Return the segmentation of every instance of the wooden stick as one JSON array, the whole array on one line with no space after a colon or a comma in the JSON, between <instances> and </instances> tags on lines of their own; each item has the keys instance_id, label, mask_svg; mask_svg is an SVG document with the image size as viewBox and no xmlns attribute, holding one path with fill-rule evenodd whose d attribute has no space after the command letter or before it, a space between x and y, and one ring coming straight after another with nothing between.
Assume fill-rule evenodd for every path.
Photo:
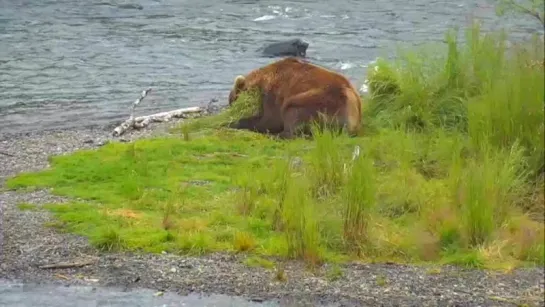
<instances>
[{"instance_id":1,"label":"wooden stick","mask_svg":"<svg viewBox=\"0 0 545 307\"><path fill-rule=\"evenodd\" d=\"M64 275L60 274L55 274L54 276L58 278L66 280L70 280L70 278Z\"/></svg>"},{"instance_id":2,"label":"wooden stick","mask_svg":"<svg viewBox=\"0 0 545 307\"><path fill-rule=\"evenodd\" d=\"M122 134L134 125L134 112L136 107L149 93L153 89L149 88L146 90L142 91L140 97L135 100L131 107L130 115L129 119L124 122L119 126L115 128L113 134L114 136L118 136Z\"/></svg>"},{"instance_id":3,"label":"wooden stick","mask_svg":"<svg viewBox=\"0 0 545 307\"><path fill-rule=\"evenodd\" d=\"M150 93L152 89L150 88L147 89L143 91L142 92L139 98L135 100L135 101L132 106L131 111L131 118L134 118L134 112L137 105Z\"/></svg>"},{"instance_id":4,"label":"wooden stick","mask_svg":"<svg viewBox=\"0 0 545 307\"><path fill-rule=\"evenodd\" d=\"M0 154L7 156L14 157L16 156L12 154L4 151L0 151Z\"/></svg>"},{"instance_id":5,"label":"wooden stick","mask_svg":"<svg viewBox=\"0 0 545 307\"><path fill-rule=\"evenodd\" d=\"M189 114L197 113L201 113L203 110L199 107L190 107L164 112L158 113L150 115L142 116L135 118L129 119L114 129L113 134L115 136L119 136L131 128L137 128L137 129L146 127L152 122L168 122L172 118L187 118Z\"/></svg>"},{"instance_id":6,"label":"wooden stick","mask_svg":"<svg viewBox=\"0 0 545 307\"><path fill-rule=\"evenodd\" d=\"M72 262L64 262L39 266L40 269L63 269L68 268L81 267L93 264L97 261L95 260L84 260L86 261Z\"/></svg>"},{"instance_id":7,"label":"wooden stick","mask_svg":"<svg viewBox=\"0 0 545 307\"><path fill-rule=\"evenodd\" d=\"M519 4L514 1L510 1L508 2L523 13L529 14L531 16L536 18L541 24L545 26L545 15L540 15L540 13L536 11L535 12Z\"/></svg>"},{"instance_id":8,"label":"wooden stick","mask_svg":"<svg viewBox=\"0 0 545 307\"><path fill-rule=\"evenodd\" d=\"M200 113L204 110L200 107L192 107L179 109L145 116L141 116L136 118L134 116L134 111L136 107L148 94L151 90L151 87L141 93L140 97L132 104L131 113L129 119L128 119L120 125L114 129L113 136L119 136L121 135L131 128L136 128L138 129L146 127L152 122L166 122L173 118L187 118L187 115L191 114Z\"/></svg>"},{"instance_id":9,"label":"wooden stick","mask_svg":"<svg viewBox=\"0 0 545 307\"><path fill-rule=\"evenodd\" d=\"M357 145L356 145L352 154L352 160L350 161L354 162L360 155L360 147ZM346 174L348 171L348 167L346 163L344 163L343 166L343 172Z\"/></svg>"}]
</instances>

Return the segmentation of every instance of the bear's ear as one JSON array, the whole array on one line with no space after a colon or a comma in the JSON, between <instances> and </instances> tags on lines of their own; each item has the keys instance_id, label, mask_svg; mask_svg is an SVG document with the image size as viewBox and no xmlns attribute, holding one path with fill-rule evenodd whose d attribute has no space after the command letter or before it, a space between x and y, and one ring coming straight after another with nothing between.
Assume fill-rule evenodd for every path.
<instances>
[{"instance_id":1,"label":"bear's ear","mask_svg":"<svg viewBox=\"0 0 545 307\"><path fill-rule=\"evenodd\" d=\"M244 88L245 82L245 77L242 75L238 75L235 79L233 88L238 95L238 92Z\"/></svg>"}]
</instances>

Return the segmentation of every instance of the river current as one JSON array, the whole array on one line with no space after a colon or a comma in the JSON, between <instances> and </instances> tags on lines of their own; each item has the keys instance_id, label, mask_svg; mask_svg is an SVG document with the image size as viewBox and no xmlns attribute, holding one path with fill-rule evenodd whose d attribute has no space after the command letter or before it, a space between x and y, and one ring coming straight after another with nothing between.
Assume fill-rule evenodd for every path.
<instances>
[{"instance_id":1,"label":"river current","mask_svg":"<svg viewBox=\"0 0 545 307\"><path fill-rule=\"evenodd\" d=\"M257 49L271 42L298 37L310 43L307 55L311 61L345 73L359 88L365 78L366 66L378 56L388 56L394 53L396 46L407 46L443 40L446 29L467 24L472 17L481 18L486 28L504 26L520 33L530 33L539 27L530 20L507 20L496 18L493 3L488 1L389 0L285 1L230 0L226 1L142 0L123 1L91 0L0 0L0 132L15 132L96 124L111 124L127 118L130 106L142 90L152 86L153 92L137 109L139 115L208 103L214 97L224 104L234 77L275 60L261 57Z\"/></svg>"}]
</instances>

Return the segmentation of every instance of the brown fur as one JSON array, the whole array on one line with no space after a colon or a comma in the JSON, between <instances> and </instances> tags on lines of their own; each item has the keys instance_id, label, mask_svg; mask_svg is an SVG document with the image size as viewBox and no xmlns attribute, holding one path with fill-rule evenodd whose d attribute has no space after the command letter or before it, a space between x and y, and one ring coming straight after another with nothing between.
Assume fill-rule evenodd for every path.
<instances>
[{"instance_id":1,"label":"brown fur","mask_svg":"<svg viewBox=\"0 0 545 307\"><path fill-rule=\"evenodd\" d=\"M357 134L361 121L361 102L359 94L347 78L340 74L326 69L297 58L289 57L257 69L244 76L237 76L229 96L229 106L234 102L242 91L257 88L261 91L262 106L259 114L249 118L244 118L230 126L233 128L246 129L258 132L278 134L282 138L292 138L298 128L315 121L324 125L324 119L329 124L340 128L344 128L352 135Z\"/></svg>"}]
</instances>

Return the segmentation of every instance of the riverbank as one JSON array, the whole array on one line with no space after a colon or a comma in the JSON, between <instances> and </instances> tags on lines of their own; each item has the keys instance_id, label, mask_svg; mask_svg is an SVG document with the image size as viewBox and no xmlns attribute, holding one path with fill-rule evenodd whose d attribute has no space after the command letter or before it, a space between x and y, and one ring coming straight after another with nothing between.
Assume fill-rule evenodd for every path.
<instances>
[{"instance_id":1,"label":"riverbank","mask_svg":"<svg viewBox=\"0 0 545 307\"><path fill-rule=\"evenodd\" d=\"M355 138L316 132L312 140L278 141L259 134L218 128L217 117L179 128L174 138L166 137L174 123L160 125L123 137L131 143L107 143L111 129L37 134L4 138L2 149L8 158L2 178L29 170L35 171L55 162L51 169L10 178L0 199L5 210L5 262L2 267L4 276L47 281L54 279L66 284L87 283L151 288L164 291L216 293L241 296L258 301L279 298L295 301L344 303L348 305L492 305L542 305L544 246L543 209L543 134L543 95L542 41L535 39L529 44L507 48L503 35L479 35L477 27L466 32L469 44L459 45L453 32L448 35L445 55L434 57L420 50L393 62L380 59L368 72L370 94L365 96L363 134ZM86 262L74 268L53 269L42 266L60 262ZM59 157L61 153L92 147L102 148ZM54 188L55 193L71 199L55 196L42 188ZM467 267L497 269L488 272Z\"/></svg>"},{"instance_id":2,"label":"riverbank","mask_svg":"<svg viewBox=\"0 0 545 307\"><path fill-rule=\"evenodd\" d=\"M286 281L279 281L274 270L258 266L247 266L244 255L230 255L219 253L201 257L177 256L168 254L140 255L128 253L101 253L89 245L88 241L80 236L59 232L44 226L53 221L51 215L44 210L20 210L17 205L21 203L41 204L66 201L60 197L52 195L45 190L30 192L1 191L0 204L3 211L3 262L0 266L0 278L33 282L56 283L67 285L118 286L127 288L138 287L181 293L198 292L237 295L256 300L279 299L305 301L310 304L322 301L364 306L413 306L443 306L448 305L477 306L511 306L515 304L527 304L531 306L543 305L544 277L543 268L518 269L507 273L490 272L449 266L436 268L389 264L353 264L339 265L339 273L326 266L311 274L302 262L285 262ZM95 148L111 138L111 127L58 132L48 131L18 136L2 137L0 150L15 155L2 157L5 166L0 170L3 179L23 171L35 171L47 166L47 155L69 153L82 148ZM164 124L156 124L146 130L129 132L124 138L129 141L154 136L165 135L175 122ZM95 263L80 268L60 269L39 269L38 265L78 261L83 259L96 259Z\"/></svg>"}]
</instances>

